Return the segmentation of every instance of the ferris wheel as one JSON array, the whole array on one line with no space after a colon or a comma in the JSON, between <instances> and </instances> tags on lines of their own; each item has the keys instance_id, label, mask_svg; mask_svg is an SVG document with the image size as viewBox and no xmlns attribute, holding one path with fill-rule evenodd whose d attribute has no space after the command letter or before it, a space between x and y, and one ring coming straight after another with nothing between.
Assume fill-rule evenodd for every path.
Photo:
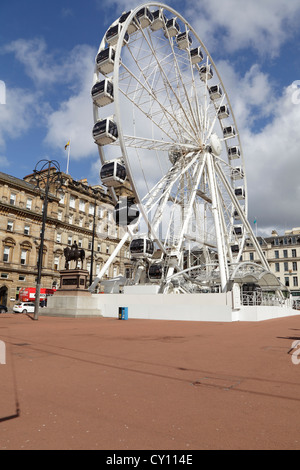
<instances>
[{"instance_id":1,"label":"ferris wheel","mask_svg":"<svg viewBox=\"0 0 300 470\"><path fill-rule=\"evenodd\" d=\"M131 282L135 284L157 284L161 292L198 292L202 290L225 292L233 280L233 273L237 273L246 239L250 239L264 269L269 269L266 260L247 219L247 190L245 166L239 133L227 92L211 56L193 28L180 14L168 6L155 2L144 4L120 16L107 30L101 42L96 58L92 94L94 118L93 138L98 147L102 165L100 175L103 184L108 187L115 205L114 218L116 224L126 229L119 244L93 283L93 287L99 282L126 241L130 241L130 251L134 269Z\"/></svg>"}]
</instances>

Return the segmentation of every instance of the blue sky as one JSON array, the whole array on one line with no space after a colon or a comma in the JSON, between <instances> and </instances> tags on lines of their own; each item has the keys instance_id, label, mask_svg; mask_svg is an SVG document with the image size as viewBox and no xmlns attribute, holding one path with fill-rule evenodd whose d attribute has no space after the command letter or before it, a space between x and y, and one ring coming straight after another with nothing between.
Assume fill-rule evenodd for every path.
<instances>
[{"instance_id":1,"label":"blue sky","mask_svg":"<svg viewBox=\"0 0 300 470\"><path fill-rule=\"evenodd\" d=\"M242 141L247 173L249 197L249 222L257 221L258 233L268 235L273 228L280 232L300 225L300 48L300 0L209 0L190 1L171 1L166 3L178 11L190 22L209 51L221 75L232 104ZM99 156L91 135L92 123L92 107L90 92L93 76L93 62L103 35L112 22L122 13L142 3L133 1L81 0L44 2L36 0L0 0L0 79L6 83L6 104L0 104L0 170L21 178L32 171L40 158L58 159L64 172L67 163L64 145L71 139L70 175L78 179L86 177L91 184L98 184Z\"/></svg>"}]
</instances>

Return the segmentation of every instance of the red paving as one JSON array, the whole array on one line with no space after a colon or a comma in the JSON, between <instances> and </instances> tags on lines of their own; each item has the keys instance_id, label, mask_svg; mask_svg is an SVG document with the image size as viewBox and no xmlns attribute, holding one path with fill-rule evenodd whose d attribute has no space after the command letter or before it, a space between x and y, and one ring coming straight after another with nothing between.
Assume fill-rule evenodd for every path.
<instances>
[{"instance_id":1,"label":"red paving","mask_svg":"<svg viewBox=\"0 0 300 470\"><path fill-rule=\"evenodd\" d=\"M28 316L3 313L0 317L0 339L6 343L6 365L0 365L0 450L38 449L65 450L179 450L188 451L199 449L300 449L300 365L292 363L292 357L297 361L296 350L291 350L293 342L300 339L300 316L255 323L226 323L159 321L130 319L126 321L106 318L76 319L41 317L35 322ZM20 410L17 414L17 401Z\"/></svg>"}]
</instances>

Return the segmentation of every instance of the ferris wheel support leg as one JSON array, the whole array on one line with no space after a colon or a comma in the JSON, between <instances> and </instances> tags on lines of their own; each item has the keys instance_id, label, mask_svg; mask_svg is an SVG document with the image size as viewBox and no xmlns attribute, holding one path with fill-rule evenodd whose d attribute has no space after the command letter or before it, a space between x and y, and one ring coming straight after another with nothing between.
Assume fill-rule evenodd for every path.
<instances>
[{"instance_id":1,"label":"ferris wheel support leg","mask_svg":"<svg viewBox=\"0 0 300 470\"><path fill-rule=\"evenodd\" d=\"M221 291L226 293L228 279L226 259L226 255L224 247L224 241L222 237L221 226L221 220L218 208L218 202L217 187L213 165L212 158L213 158L211 154L207 154L207 167L212 199L212 211L214 220L216 235L219 264L221 283Z\"/></svg>"},{"instance_id":2,"label":"ferris wheel support leg","mask_svg":"<svg viewBox=\"0 0 300 470\"><path fill-rule=\"evenodd\" d=\"M123 237L113 252L108 259L91 285L89 286L88 291L93 292L94 292L96 287L101 280L103 276L109 268L114 259L117 255L127 240L130 234L128 229Z\"/></svg>"}]
</instances>

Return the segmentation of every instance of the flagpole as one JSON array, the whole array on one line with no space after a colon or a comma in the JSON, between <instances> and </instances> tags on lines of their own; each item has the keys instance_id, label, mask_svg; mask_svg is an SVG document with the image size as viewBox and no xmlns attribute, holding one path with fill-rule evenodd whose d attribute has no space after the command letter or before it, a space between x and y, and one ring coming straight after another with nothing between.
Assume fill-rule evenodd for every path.
<instances>
[{"instance_id":1,"label":"flagpole","mask_svg":"<svg viewBox=\"0 0 300 470\"><path fill-rule=\"evenodd\" d=\"M69 141L68 150L67 165L66 174L69 174L69 167L70 151L70 139Z\"/></svg>"}]
</instances>

